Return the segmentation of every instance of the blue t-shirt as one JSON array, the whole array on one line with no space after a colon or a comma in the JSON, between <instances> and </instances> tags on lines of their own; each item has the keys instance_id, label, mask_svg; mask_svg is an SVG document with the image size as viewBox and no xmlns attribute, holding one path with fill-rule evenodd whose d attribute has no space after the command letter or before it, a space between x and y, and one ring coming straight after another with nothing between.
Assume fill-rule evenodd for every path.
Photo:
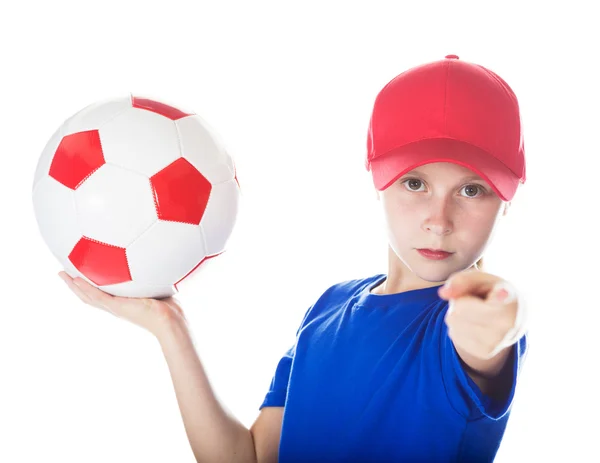
<instances>
[{"instance_id":1,"label":"blue t-shirt","mask_svg":"<svg viewBox=\"0 0 600 463\"><path fill-rule=\"evenodd\" d=\"M327 290L307 312L297 333L296 341L279 362L262 406L284 406L279 456L279 462L361 462L493 462L504 433L520 369L526 350L526 336L513 346L508 366L504 371L505 391L501 400L485 396L464 370L443 321L449 303L437 295L439 286L387 295L375 295L369 291L385 279L385 274L338 283Z\"/></svg>"}]
</instances>

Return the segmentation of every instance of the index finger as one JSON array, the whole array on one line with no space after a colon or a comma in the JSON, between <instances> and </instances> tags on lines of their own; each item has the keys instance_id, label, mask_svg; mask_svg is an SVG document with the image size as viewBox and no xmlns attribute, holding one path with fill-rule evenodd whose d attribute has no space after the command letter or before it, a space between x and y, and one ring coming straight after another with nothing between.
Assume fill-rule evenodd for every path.
<instances>
[{"instance_id":1,"label":"index finger","mask_svg":"<svg viewBox=\"0 0 600 463\"><path fill-rule=\"evenodd\" d=\"M449 278L444 286L440 290L440 295L446 299L456 298L461 297L466 295L470 295L485 299L497 282L501 280L498 276L483 272L476 269L464 271L455 274ZM449 288L445 286L449 284Z\"/></svg>"}]
</instances>

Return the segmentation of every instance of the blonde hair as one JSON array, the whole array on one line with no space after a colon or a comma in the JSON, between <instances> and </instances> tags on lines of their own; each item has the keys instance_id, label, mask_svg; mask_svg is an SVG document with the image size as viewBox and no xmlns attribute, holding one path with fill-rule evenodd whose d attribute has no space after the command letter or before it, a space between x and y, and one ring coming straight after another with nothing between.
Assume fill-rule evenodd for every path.
<instances>
[{"instance_id":1,"label":"blonde hair","mask_svg":"<svg viewBox=\"0 0 600 463\"><path fill-rule=\"evenodd\" d=\"M483 270L483 257L481 257L475 264L475 265L479 271Z\"/></svg>"}]
</instances>

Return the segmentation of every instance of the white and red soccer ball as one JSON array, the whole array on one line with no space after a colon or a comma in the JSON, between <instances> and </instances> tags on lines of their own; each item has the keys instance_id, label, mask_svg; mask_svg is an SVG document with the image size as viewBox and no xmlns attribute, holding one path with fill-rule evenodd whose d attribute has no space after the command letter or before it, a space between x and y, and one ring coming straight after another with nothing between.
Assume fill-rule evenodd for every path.
<instances>
[{"instance_id":1,"label":"white and red soccer ball","mask_svg":"<svg viewBox=\"0 0 600 463\"><path fill-rule=\"evenodd\" d=\"M99 102L86 107L64 122L49 140L40 157L35 174L32 195L35 214L42 238L70 276L79 276L108 293L119 296L163 298L176 294L178 283L195 271L208 259L224 252L237 218L240 193L233 160L215 134L199 116L156 100L129 96Z\"/></svg>"}]
</instances>

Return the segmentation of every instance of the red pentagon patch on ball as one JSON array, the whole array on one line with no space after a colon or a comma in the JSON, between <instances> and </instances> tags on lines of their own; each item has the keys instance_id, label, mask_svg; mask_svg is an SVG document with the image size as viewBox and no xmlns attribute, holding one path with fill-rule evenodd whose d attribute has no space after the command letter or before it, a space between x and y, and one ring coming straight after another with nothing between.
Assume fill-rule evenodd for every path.
<instances>
[{"instance_id":1,"label":"red pentagon patch on ball","mask_svg":"<svg viewBox=\"0 0 600 463\"><path fill-rule=\"evenodd\" d=\"M115 284L130 281L131 277L127 261L126 250L123 248L106 244L84 237L78 241L68 257L68 258L79 271L95 284L101 286Z\"/></svg>"},{"instance_id":2,"label":"red pentagon patch on ball","mask_svg":"<svg viewBox=\"0 0 600 463\"><path fill-rule=\"evenodd\" d=\"M56 151L49 170L49 175L64 185L74 190L82 184L84 180L88 177L105 163L98 130L92 130L71 134L63 137Z\"/></svg>"},{"instance_id":3,"label":"red pentagon patch on ball","mask_svg":"<svg viewBox=\"0 0 600 463\"><path fill-rule=\"evenodd\" d=\"M209 181L188 161L184 158L180 158L150 178L159 220L182 222L199 225L206 208L212 187Z\"/></svg>"},{"instance_id":4,"label":"red pentagon patch on ball","mask_svg":"<svg viewBox=\"0 0 600 463\"><path fill-rule=\"evenodd\" d=\"M187 113L179 109L166 104L161 102L146 98L136 97L132 97L132 107L148 110L164 116L172 120L177 120L191 115L195 113Z\"/></svg>"}]
</instances>

